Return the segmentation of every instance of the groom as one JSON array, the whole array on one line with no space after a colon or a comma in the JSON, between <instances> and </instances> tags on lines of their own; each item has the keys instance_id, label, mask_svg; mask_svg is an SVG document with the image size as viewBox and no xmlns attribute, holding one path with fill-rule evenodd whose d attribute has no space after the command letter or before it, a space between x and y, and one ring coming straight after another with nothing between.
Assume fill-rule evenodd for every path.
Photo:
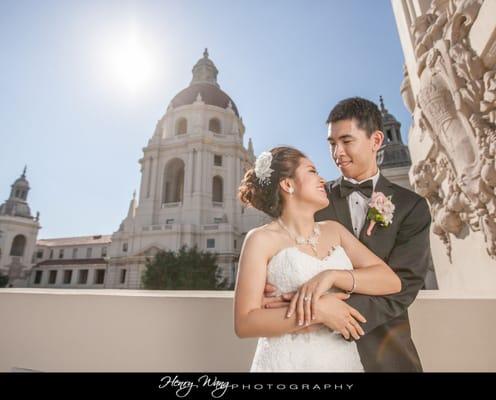
<instances>
[{"instance_id":1,"label":"groom","mask_svg":"<svg viewBox=\"0 0 496 400\"><path fill-rule=\"evenodd\" d=\"M407 309L423 286L430 259L429 231L431 220L430 212L426 200L418 195L387 180L379 171L376 159L377 153L384 139L381 114L377 106L368 100L356 97L342 100L332 110L328 118L328 140L332 156L343 176L325 184L330 204L315 214L315 221L336 220L358 237L360 241L390 266L402 280L402 291L396 294L384 296L373 296L353 294L345 301L346 305L359 311L368 321L362 325L365 334L356 342L365 372L422 372L422 366L411 336ZM369 237L367 230L369 223L367 219L368 203L373 191L389 196L395 207L392 223L386 228L376 223ZM287 293L277 298L269 296L273 288L268 283L264 294L266 307L285 307L294 293ZM335 316L336 312L332 313L336 302L327 308L326 326ZM332 299L341 303L345 300Z\"/></svg>"}]
</instances>

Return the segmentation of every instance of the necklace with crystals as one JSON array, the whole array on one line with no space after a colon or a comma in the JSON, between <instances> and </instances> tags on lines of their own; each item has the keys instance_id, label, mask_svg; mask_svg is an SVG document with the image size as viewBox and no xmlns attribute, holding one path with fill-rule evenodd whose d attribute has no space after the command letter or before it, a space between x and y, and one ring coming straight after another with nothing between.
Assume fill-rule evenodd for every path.
<instances>
[{"instance_id":1,"label":"necklace with crystals","mask_svg":"<svg viewBox=\"0 0 496 400\"><path fill-rule=\"evenodd\" d=\"M292 233L285 225L279 217L277 220L280 225L298 245L303 245L307 244L311 246L313 251L317 256L317 247L319 239L320 234L320 230L317 223L314 224L313 232L308 239L307 239L302 236L297 236Z\"/></svg>"}]
</instances>

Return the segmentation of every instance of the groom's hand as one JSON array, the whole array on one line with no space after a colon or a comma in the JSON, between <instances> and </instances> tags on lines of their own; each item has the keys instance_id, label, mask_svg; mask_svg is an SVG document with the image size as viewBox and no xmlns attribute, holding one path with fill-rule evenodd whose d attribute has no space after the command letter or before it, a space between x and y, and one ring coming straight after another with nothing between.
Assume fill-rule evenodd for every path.
<instances>
[{"instance_id":1,"label":"groom's hand","mask_svg":"<svg viewBox=\"0 0 496 400\"><path fill-rule=\"evenodd\" d=\"M344 338L348 340L351 336L356 340L365 334L359 323L360 322L365 323L366 319L355 309L347 304L342 300L331 294L320 297L315 304L316 317L315 322L324 324L333 331L340 332Z\"/></svg>"},{"instance_id":2,"label":"groom's hand","mask_svg":"<svg viewBox=\"0 0 496 400\"><path fill-rule=\"evenodd\" d=\"M264 296L262 300L262 308L280 308L287 307L292 297L294 296L295 292L284 293L276 297L274 292L278 289L272 285L267 283L264 290Z\"/></svg>"},{"instance_id":3,"label":"groom's hand","mask_svg":"<svg viewBox=\"0 0 496 400\"><path fill-rule=\"evenodd\" d=\"M284 293L276 297L273 293L277 290L274 286L267 283L264 290L264 296L262 300L262 308L281 308L288 307L292 299L296 293L296 291ZM346 300L350 296L343 292L332 292L325 295L327 296L331 296L341 300Z\"/></svg>"}]
</instances>

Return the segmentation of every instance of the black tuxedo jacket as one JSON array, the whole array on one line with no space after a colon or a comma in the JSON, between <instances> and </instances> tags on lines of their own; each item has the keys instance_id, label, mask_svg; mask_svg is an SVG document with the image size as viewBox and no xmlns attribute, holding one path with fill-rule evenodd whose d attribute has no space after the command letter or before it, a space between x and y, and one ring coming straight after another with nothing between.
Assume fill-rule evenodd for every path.
<instances>
[{"instance_id":1,"label":"black tuxedo jacket","mask_svg":"<svg viewBox=\"0 0 496 400\"><path fill-rule=\"evenodd\" d=\"M430 249L429 232L431 220L430 210L425 199L413 192L389 181L381 174L374 191L382 192L387 196L392 195L391 199L395 207L392 223L387 227L381 227L378 223L374 226L371 236L366 235L368 220L365 224L358 239L391 267L401 279L403 289L397 294L382 296L375 296L352 294L346 302L358 310L368 320L362 326L366 334L357 341L358 350L366 372L421 372L422 368L420 360L412 339L407 309L423 286L430 259ZM315 221L330 220L338 221L353 233L352 223L347 199L340 197L339 185L342 177L335 181L327 182L325 186L330 202L329 206L315 213Z\"/></svg>"}]
</instances>

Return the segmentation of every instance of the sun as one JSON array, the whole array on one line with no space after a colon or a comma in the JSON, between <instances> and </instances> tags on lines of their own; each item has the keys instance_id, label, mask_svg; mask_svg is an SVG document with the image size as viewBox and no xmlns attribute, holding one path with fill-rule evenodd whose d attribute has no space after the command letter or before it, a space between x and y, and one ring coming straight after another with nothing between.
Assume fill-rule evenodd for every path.
<instances>
[{"instance_id":1,"label":"sun","mask_svg":"<svg viewBox=\"0 0 496 400\"><path fill-rule=\"evenodd\" d=\"M154 73L154 64L152 58L152 52L145 42L136 33L130 33L127 36L115 39L107 43L104 55L106 72L106 77L116 86L133 93L146 89L152 80Z\"/></svg>"}]
</instances>

